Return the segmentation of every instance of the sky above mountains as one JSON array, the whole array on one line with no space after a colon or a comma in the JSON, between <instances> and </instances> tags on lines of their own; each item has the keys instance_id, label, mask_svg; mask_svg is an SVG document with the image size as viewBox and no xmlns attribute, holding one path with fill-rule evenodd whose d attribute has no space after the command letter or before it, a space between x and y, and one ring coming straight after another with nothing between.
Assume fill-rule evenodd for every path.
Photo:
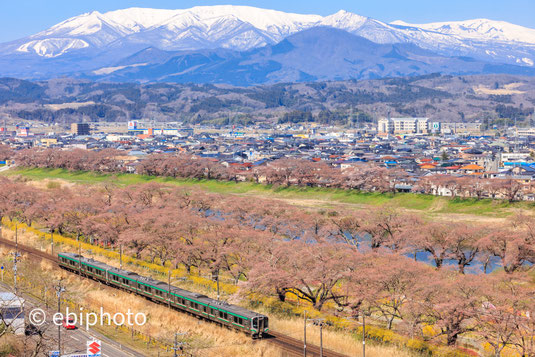
<instances>
[{"instance_id":1,"label":"sky above mountains","mask_svg":"<svg viewBox=\"0 0 535 357\"><path fill-rule=\"evenodd\" d=\"M355 0L333 0L329 1L311 0L243 0L224 1L174 0L82 0L77 1L67 0L25 0L23 1L0 1L0 42L11 41L43 30L70 17L86 12L97 11L104 12L129 7L143 7L175 9L204 5L229 4L254 6L295 13L329 15L342 9L362 15L369 16L385 22L400 20L411 23L422 23L482 18L505 21L535 29L535 0L510 0L506 1L484 0L439 0L435 1L423 0L377 0L373 1Z\"/></svg>"}]
</instances>

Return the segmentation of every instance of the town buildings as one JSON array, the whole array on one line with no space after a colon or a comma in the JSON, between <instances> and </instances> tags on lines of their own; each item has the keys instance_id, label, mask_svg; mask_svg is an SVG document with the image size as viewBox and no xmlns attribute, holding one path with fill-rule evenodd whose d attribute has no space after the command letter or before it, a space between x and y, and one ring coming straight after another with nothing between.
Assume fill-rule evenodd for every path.
<instances>
[{"instance_id":1,"label":"town buildings","mask_svg":"<svg viewBox=\"0 0 535 357\"><path fill-rule=\"evenodd\" d=\"M440 175L455 177L477 177L501 180L512 179L527 184L535 183L535 135L516 136L514 129L497 136L494 132L478 133L445 134L440 132L449 127L423 118L392 118L379 120L377 127L353 129L314 124L288 124L271 128L258 125L247 127L222 126L218 127L195 125L158 125L158 129L151 127L151 123L131 123L120 130L113 130L114 126L104 132L98 131L82 136L71 133L35 133L31 136L23 137L12 131L0 136L0 141L18 150L30 147L100 150L113 148L117 150L127 172L135 172L137 165L144 160L150 160L153 154L177 154L182 153L212 160L224 166L250 170L282 158L294 158L325 163L341 171L367 163L371 163L391 169L399 168L409 173L412 181L396 184L405 191L418 186L418 182L430 177ZM437 189L435 193L445 195L456 193L445 189Z\"/></svg>"}]
</instances>

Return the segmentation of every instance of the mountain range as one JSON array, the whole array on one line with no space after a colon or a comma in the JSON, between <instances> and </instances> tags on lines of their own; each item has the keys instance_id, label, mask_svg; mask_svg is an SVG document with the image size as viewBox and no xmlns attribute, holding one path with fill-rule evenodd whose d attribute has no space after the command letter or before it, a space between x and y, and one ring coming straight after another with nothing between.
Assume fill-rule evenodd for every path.
<instances>
[{"instance_id":1,"label":"mountain range","mask_svg":"<svg viewBox=\"0 0 535 357\"><path fill-rule=\"evenodd\" d=\"M386 23L367 17L344 11L328 16L294 14L245 6L200 6L189 9L171 10L132 8L104 13L92 12L71 18L35 35L0 45L0 75L33 79L44 79L66 76L106 81L223 83L243 86L270 83L301 81L374 78L419 75L438 72L445 74L507 73L514 74L535 75L535 30L503 22L483 19L425 24L411 24L401 21Z\"/></svg>"}]
</instances>

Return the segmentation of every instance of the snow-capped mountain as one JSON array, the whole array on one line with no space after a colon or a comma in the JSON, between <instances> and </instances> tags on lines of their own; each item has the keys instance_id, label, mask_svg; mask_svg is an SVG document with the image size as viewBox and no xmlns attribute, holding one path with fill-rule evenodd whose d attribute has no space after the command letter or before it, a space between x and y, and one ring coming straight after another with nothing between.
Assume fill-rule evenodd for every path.
<instances>
[{"instance_id":1,"label":"snow-capped mountain","mask_svg":"<svg viewBox=\"0 0 535 357\"><path fill-rule=\"evenodd\" d=\"M322 20L322 16L312 15L288 14L283 12L244 6L232 6L203 6L182 10L168 10L133 8L109 12L102 14L96 11L71 18L46 30L24 39L12 42L7 46L11 52L31 52L44 57L54 57L62 55L69 51L91 47L96 50L104 48L109 45L132 46L136 48L140 45L151 45L167 50L178 50L212 48L226 48L243 50L275 43L287 36L318 24Z\"/></svg>"},{"instance_id":2,"label":"snow-capped mountain","mask_svg":"<svg viewBox=\"0 0 535 357\"><path fill-rule=\"evenodd\" d=\"M220 49L243 51L275 45L292 35L317 27L328 27L342 30L380 44L396 44L409 43L443 56L454 57L468 57L492 63L535 67L535 30L499 21L477 20L424 24L413 24L397 21L390 24L342 10L329 16L295 14L246 6L221 5L217 6L204 6L175 10L132 8L104 13L92 12L71 18L35 35L0 45L0 75L12 75L30 77L42 77L116 66L122 60L149 47L164 51L190 51Z\"/></svg>"},{"instance_id":3,"label":"snow-capped mountain","mask_svg":"<svg viewBox=\"0 0 535 357\"><path fill-rule=\"evenodd\" d=\"M443 22L424 24L409 24L400 20L392 22L391 24L423 29L436 32L443 34L455 36L461 39L469 39L483 41L518 42L519 43L535 44L535 30L501 21L493 21L485 19L474 19L465 21Z\"/></svg>"},{"instance_id":4,"label":"snow-capped mountain","mask_svg":"<svg viewBox=\"0 0 535 357\"><path fill-rule=\"evenodd\" d=\"M517 45L535 45L535 30L499 21L482 20L416 25L397 21L390 24L341 10L337 13L329 16L295 14L246 6L220 5L222 6L199 6L188 9L170 10L135 8L113 11L102 14L97 11L76 16L37 34L4 46L4 50L35 54L45 57L56 57L69 52L88 48L101 49L118 41L123 46L133 45L137 49L139 45L154 46L166 50L175 50L217 48L244 50L276 43L290 35L309 28L319 26L326 26L344 30L378 43L392 43L411 42L428 49L441 49L453 47L471 47L467 42L479 41L484 42L492 48L492 41Z\"/></svg>"},{"instance_id":5,"label":"snow-capped mountain","mask_svg":"<svg viewBox=\"0 0 535 357\"><path fill-rule=\"evenodd\" d=\"M494 21L486 19L476 19L472 20L423 24L409 24L399 20L390 24L412 34L412 38L426 44L422 47L434 49L446 54L454 55L456 49L459 55L476 57L499 62L512 63L529 66L534 66L535 58L535 29L528 28L501 21ZM434 46L420 36L428 33L440 34L443 39ZM449 42L450 46L446 46Z\"/></svg>"},{"instance_id":6,"label":"snow-capped mountain","mask_svg":"<svg viewBox=\"0 0 535 357\"><path fill-rule=\"evenodd\" d=\"M114 41L130 34L131 30L123 26L108 19L98 12L92 12L69 19L48 29L37 34L24 39L12 42L7 44L6 48L8 52L36 54L43 57L51 58L63 55L69 52L88 48L95 49L105 46Z\"/></svg>"}]
</instances>

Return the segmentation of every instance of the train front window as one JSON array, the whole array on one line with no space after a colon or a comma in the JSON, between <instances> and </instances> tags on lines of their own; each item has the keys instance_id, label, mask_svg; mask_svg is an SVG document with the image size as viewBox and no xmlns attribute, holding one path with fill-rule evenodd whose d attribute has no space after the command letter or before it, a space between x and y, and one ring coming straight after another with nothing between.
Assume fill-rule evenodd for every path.
<instances>
[{"instance_id":1,"label":"train front window","mask_svg":"<svg viewBox=\"0 0 535 357\"><path fill-rule=\"evenodd\" d=\"M253 323L252 325L254 329L258 329L258 318L256 317L254 318L253 319Z\"/></svg>"},{"instance_id":2,"label":"train front window","mask_svg":"<svg viewBox=\"0 0 535 357\"><path fill-rule=\"evenodd\" d=\"M266 318L268 317L264 318L264 328L267 329L268 327L268 318Z\"/></svg>"}]
</instances>

